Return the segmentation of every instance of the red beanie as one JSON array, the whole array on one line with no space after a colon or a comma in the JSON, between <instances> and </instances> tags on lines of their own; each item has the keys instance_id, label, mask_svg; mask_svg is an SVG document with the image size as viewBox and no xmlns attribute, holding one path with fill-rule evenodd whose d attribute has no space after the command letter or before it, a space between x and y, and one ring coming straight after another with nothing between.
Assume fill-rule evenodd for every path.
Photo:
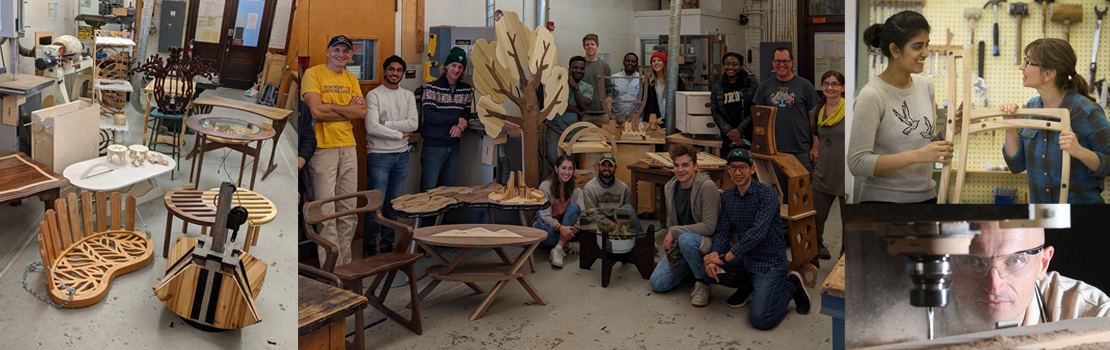
<instances>
[{"instance_id":1,"label":"red beanie","mask_svg":"<svg viewBox=\"0 0 1110 350\"><path fill-rule=\"evenodd\" d=\"M661 59L665 63L663 64L667 64L668 58L666 53L662 52L656 52L651 55L652 59L657 57ZM650 64L650 60L649 58L649 62Z\"/></svg>"}]
</instances>

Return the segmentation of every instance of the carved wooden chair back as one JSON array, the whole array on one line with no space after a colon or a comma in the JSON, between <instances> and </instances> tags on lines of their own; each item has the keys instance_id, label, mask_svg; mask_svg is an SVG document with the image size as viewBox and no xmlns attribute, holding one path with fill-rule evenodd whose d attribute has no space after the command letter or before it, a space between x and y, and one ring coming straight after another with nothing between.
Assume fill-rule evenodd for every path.
<instances>
[{"instance_id":1,"label":"carved wooden chair back","mask_svg":"<svg viewBox=\"0 0 1110 350\"><path fill-rule=\"evenodd\" d=\"M216 71L198 57L194 57L186 50L181 47L170 47L170 59L164 59L158 54L151 55L135 72L145 72L153 77L153 94L152 98L161 113L169 115L184 115L190 106L195 94L194 78L199 77L212 78L216 75Z\"/></svg>"}]
</instances>

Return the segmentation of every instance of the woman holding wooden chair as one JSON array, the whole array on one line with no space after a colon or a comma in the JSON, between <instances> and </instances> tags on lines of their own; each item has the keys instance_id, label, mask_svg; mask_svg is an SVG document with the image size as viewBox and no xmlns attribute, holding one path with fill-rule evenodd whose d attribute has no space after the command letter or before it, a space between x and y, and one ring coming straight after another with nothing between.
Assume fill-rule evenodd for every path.
<instances>
[{"instance_id":1,"label":"woman holding wooden chair","mask_svg":"<svg viewBox=\"0 0 1110 350\"><path fill-rule=\"evenodd\" d=\"M1054 38L1036 40L1026 46L1024 63L1020 66L1023 86L1037 90L1040 95L1028 101L1024 108L1064 108L1069 110L1072 130L1059 133L1037 129L1007 129L1003 152L1007 163L1012 173L1027 172L1031 203L1054 203L1058 200L1061 175L1062 151L1068 151L1078 162L1071 162L1068 203L1104 203L1101 193L1104 179L1110 172L1110 125L1103 111L1089 93L1086 80L1076 72L1077 56L1068 41ZM1008 114L1018 111L1018 105L1010 103L999 107ZM1022 116L1005 117L1005 119L1016 119ZM1029 120L1035 117L1025 116Z\"/></svg>"},{"instance_id":2,"label":"woman holding wooden chair","mask_svg":"<svg viewBox=\"0 0 1110 350\"><path fill-rule=\"evenodd\" d=\"M550 260L553 266L562 268L565 255L564 248L569 248L569 241L575 237L577 229L574 227L584 205L583 198L583 191L577 185L573 176L575 168L570 155L565 154L556 159L556 167L549 178L543 181L538 188L552 204L549 208L538 211L536 218L532 226L548 232L548 238L540 243L541 247L552 247L550 254Z\"/></svg>"},{"instance_id":3,"label":"woman holding wooden chair","mask_svg":"<svg viewBox=\"0 0 1110 350\"><path fill-rule=\"evenodd\" d=\"M923 15L910 11L904 11L893 16L881 24L874 24L863 32L864 43L879 50L889 61L888 67L860 91L854 105L854 118L847 156L847 165L854 176L865 177L859 195L861 203L936 203L935 182L932 178L932 164L938 162L948 164L953 154L953 141L935 141L935 124L936 116L934 87L929 79L919 75L924 70L924 63L929 54L928 48L930 25Z\"/></svg>"}]
</instances>

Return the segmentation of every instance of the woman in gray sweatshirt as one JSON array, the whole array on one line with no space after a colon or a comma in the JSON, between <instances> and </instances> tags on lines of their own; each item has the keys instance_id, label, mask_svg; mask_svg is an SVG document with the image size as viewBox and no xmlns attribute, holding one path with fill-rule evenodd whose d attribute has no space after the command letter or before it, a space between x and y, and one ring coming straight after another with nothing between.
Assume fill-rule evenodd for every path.
<instances>
[{"instance_id":1,"label":"woman in gray sweatshirt","mask_svg":"<svg viewBox=\"0 0 1110 350\"><path fill-rule=\"evenodd\" d=\"M860 190L859 203L936 203L935 183L932 179L932 162L948 163L953 153L953 143L949 141L934 141L936 116L933 85L929 80L917 74L923 72L925 59L929 56L928 46L930 27L926 19L916 12L904 11L893 16L884 23L872 25L864 33L864 43L879 50L889 61L889 66L861 90L854 104L854 117L847 159L847 165L853 175L865 178Z\"/></svg>"}]
</instances>

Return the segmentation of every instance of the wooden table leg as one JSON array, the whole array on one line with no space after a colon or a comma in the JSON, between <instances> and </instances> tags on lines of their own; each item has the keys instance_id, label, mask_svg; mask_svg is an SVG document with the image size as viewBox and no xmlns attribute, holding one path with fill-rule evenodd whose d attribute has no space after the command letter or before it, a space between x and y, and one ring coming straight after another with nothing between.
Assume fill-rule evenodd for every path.
<instances>
[{"instance_id":1,"label":"wooden table leg","mask_svg":"<svg viewBox=\"0 0 1110 350\"><path fill-rule=\"evenodd\" d=\"M167 216L166 229L165 236L163 244L163 258L167 258L170 244L171 228L172 227L173 215L172 211L167 207Z\"/></svg>"},{"instance_id":2,"label":"wooden table leg","mask_svg":"<svg viewBox=\"0 0 1110 350\"><path fill-rule=\"evenodd\" d=\"M277 166L274 160L275 152L284 128L287 123L288 119L281 119L283 120L274 121L272 124L274 129L276 133L273 139L273 143L269 160L268 166L263 175L261 179L263 181L275 170Z\"/></svg>"},{"instance_id":3,"label":"wooden table leg","mask_svg":"<svg viewBox=\"0 0 1110 350\"><path fill-rule=\"evenodd\" d=\"M488 308L510 280L503 280L498 282L475 311L470 318L471 321L478 319ZM531 255L539 244L538 242L528 246L515 260L508 274L516 274L522 267L527 257ZM546 305L546 301L541 297L533 285L523 276L516 279L539 305Z\"/></svg>"},{"instance_id":4,"label":"wooden table leg","mask_svg":"<svg viewBox=\"0 0 1110 350\"><path fill-rule=\"evenodd\" d=\"M60 197L60 189L55 188L40 193L39 195L40 199L44 202L44 212L48 210L54 209L54 205L55 201Z\"/></svg>"},{"instance_id":5,"label":"wooden table leg","mask_svg":"<svg viewBox=\"0 0 1110 350\"><path fill-rule=\"evenodd\" d=\"M518 215L521 222L521 226L526 227L530 226L527 221L524 211L518 209ZM529 258L530 270L534 273L536 272L535 261L535 257L530 255Z\"/></svg>"},{"instance_id":6,"label":"wooden table leg","mask_svg":"<svg viewBox=\"0 0 1110 350\"><path fill-rule=\"evenodd\" d=\"M631 170L631 183L627 185L629 185L631 192L631 199L630 197L631 202L634 206L638 205L638 178L639 178L637 170Z\"/></svg>"},{"instance_id":7,"label":"wooden table leg","mask_svg":"<svg viewBox=\"0 0 1110 350\"><path fill-rule=\"evenodd\" d=\"M260 161L260 152L263 146L263 141L260 140L257 147L253 149L253 166L251 178L250 189L253 190L254 188L255 182Z\"/></svg>"},{"instance_id":8,"label":"wooden table leg","mask_svg":"<svg viewBox=\"0 0 1110 350\"><path fill-rule=\"evenodd\" d=\"M242 179L243 177L245 165L245 160L248 155L247 153L240 150L241 156L241 163L239 169L240 169L239 174L238 180L236 182L236 186L238 187L242 187L243 181ZM252 190L254 189L252 188L248 188Z\"/></svg>"},{"instance_id":9,"label":"wooden table leg","mask_svg":"<svg viewBox=\"0 0 1110 350\"><path fill-rule=\"evenodd\" d=\"M486 310L492 303L493 299L497 296L508 282L508 280L504 280L498 282L468 320L472 321L477 320Z\"/></svg>"},{"instance_id":10,"label":"wooden table leg","mask_svg":"<svg viewBox=\"0 0 1110 350\"><path fill-rule=\"evenodd\" d=\"M205 137L200 137L199 140L201 144L199 148L199 153L197 156L197 165L196 180L194 184L194 189L200 190L199 183L201 177L202 171L203 166L204 156L207 150L205 149L208 147L207 138Z\"/></svg>"}]
</instances>

